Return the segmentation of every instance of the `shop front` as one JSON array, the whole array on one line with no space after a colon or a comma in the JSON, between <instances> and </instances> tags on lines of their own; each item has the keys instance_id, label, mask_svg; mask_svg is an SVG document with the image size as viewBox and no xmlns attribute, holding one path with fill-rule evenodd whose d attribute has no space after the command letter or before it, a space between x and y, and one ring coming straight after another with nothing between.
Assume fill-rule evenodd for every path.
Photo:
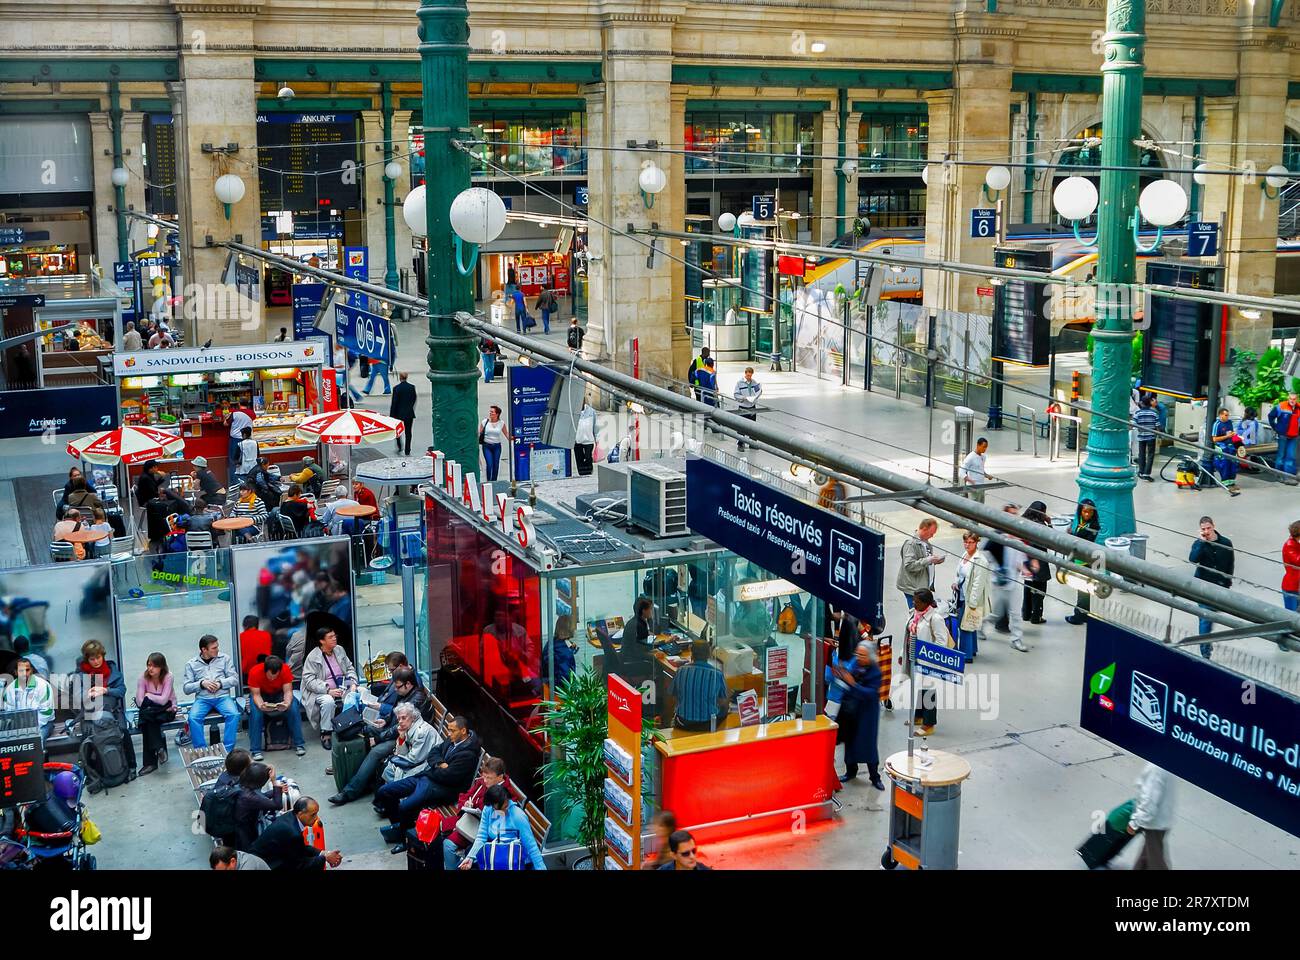
<instances>
[{"instance_id":1,"label":"shop front","mask_svg":"<svg viewBox=\"0 0 1300 960\"><path fill-rule=\"evenodd\" d=\"M702 828L712 837L771 826L760 816L798 806L813 819L829 811L835 783L832 763L834 724L822 717L805 720L805 704L816 704L821 607L795 586L698 535L657 537L643 530L587 520L591 496L628 481L626 472L601 464L602 475L553 481L539 488L535 502L510 499L508 482L482 486L471 498L464 478L459 498L436 486L425 486L430 657L438 672L437 693L452 712L465 714L489 753L503 757L511 776L552 820L551 843L571 840L575 803L540 783L539 768L549 757L543 705L575 670L619 675L638 689L657 733L644 761L654 788L648 806L673 809L682 825ZM710 660L722 670L731 704L713 731L674 730L676 673L690 664L696 642L708 644ZM637 600L651 600L650 641L643 657L631 655L623 630L633 628ZM726 789L709 788L707 769L718 764L732 772ZM760 789L767 765L785 764L772 789ZM681 470L681 460L663 463Z\"/></svg>"},{"instance_id":2,"label":"shop front","mask_svg":"<svg viewBox=\"0 0 1300 960\"><path fill-rule=\"evenodd\" d=\"M200 349L150 350L112 355L121 425L148 425L176 433L185 438L184 461L203 455L216 475L229 479L229 430L225 417L238 408L253 416L252 431L260 452L273 463L289 463L309 454L324 463L318 443L304 443L295 437L296 426L309 415L328 409L322 391L322 375L333 376L334 370L324 371L328 350L325 339Z\"/></svg>"}]
</instances>

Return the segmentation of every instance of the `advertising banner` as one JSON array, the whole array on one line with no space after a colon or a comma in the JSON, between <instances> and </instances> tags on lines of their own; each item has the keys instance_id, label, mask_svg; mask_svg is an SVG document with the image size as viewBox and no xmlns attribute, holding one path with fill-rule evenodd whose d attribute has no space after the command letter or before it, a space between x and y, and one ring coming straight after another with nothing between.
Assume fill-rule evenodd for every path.
<instances>
[{"instance_id":1,"label":"advertising banner","mask_svg":"<svg viewBox=\"0 0 1300 960\"><path fill-rule=\"evenodd\" d=\"M1088 626L1081 696L1081 727L1292 834L1300 837L1300 700L1195 655L1106 623L1091 619Z\"/></svg>"},{"instance_id":2,"label":"advertising banner","mask_svg":"<svg viewBox=\"0 0 1300 960\"><path fill-rule=\"evenodd\" d=\"M691 529L822 599L874 624L883 617L884 536L841 516L788 495L768 485L706 459L699 458L687 460L687 521Z\"/></svg>"}]
</instances>

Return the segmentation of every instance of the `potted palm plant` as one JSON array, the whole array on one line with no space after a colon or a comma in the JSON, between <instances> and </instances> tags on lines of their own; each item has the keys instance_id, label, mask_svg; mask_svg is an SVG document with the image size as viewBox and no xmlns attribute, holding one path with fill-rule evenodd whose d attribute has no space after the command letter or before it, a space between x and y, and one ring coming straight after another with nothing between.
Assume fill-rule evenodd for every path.
<instances>
[{"instance_id":1,"label":"potted palm plant","mask_svg":"<svg viewBox=\"0 0 1300 960\"><path fill-rule=\"evenodd\" d=\"M603 745L607 736L608 714L607 687L604 675L588 666L572 673L556 692L556 699L545 703L543 728L550 744L552 759L542 766L541 775L547 790L560 790L567 808L575 808L581 813L577 825L577 839L588 851L575 865L575 869L603 869L605 860L605 815L604 784L606 773ZM640 744L643 751L652 734L653 726L649 717L644 717ZM643 810L647 799L644 794L648 784L643 782Z\"/></svg>"},{"instance_id":2,"label":"potted palm plant","mask_svg":"<svg viewBox=\"0 0 1300 960\"><path fill-rule=\"evenodd\" d=\"M582 812L577 828L577 840L588 850L587 863L580 862L579 868L602 869L604 863L605 819L604 786L606 768L603 752L603 744L607 734L607 693L604 678L589 667L572 673L556 692L556 699L545 704L543 728L548 738L553 758L542 766L542 778L547 790L560 790L569 805L575 805Z\"/></svg>"}]
</instances>

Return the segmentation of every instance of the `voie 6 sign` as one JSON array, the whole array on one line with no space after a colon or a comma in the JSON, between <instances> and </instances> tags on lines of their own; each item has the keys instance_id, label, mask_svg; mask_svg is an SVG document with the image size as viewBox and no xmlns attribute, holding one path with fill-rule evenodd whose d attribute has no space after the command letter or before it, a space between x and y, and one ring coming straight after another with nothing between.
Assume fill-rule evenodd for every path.
<instances>
[{"instance_id":1,"label":"voie 6 sign","mask_svg":"<svg viewBox=\"0 0 1300 960\"><path fill-rule=\"evenodd\" d=\"M804 590L871 623L878 623L882 615L883 583L883 536L841 516L786 494L761 482L701 457L687 460L687 522L691 529Z\"/></svg>"},{"instance_id":2,"label":"voie 6 sign","mask_svg":"<svg viewBox=\"0 0 1300 960\"><path fill-rule=\"evenodd\" d=\"M1300 836L1300 700L1207 660L1095 619L1088 626L1081 700L1082 727L1296 836Z\"/></svg>"}]
</instances>

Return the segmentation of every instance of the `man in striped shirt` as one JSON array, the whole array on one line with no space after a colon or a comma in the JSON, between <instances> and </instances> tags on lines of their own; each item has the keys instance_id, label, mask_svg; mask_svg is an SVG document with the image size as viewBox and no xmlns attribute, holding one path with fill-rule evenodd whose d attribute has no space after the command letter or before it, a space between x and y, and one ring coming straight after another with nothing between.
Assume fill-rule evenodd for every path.
<instances>
[{"instance_id":1,"label":"man in striped shirt","mask_svg":"<svg viewBox=\"0 0 1300 960\"><path fill-rule=\"evenodd\" d=\"M708 730L714 728L714 719L721 726L729 711L729 695L723 672L711 662L711 651L708 642L698 641L692 645L692 662L681 667L674 678L672 692L676 700L675 727L691 730Z\"/></svg>"},{"instance_id":2,"label":"man in striped shirt","mask_svg":"<svg viewBox=\"0 0 1300 960\"><path fill-rule=\"evenodd\" d=\"M1155 404L1155 396L1145 392L1140 398L1138 410L1133 413L1132 422L1137 430L1138 452L1138 477L1148 481L1153 481L1152 472L1157 440L1155 432L1159 428L1160 416Z\"/></svg>"}]
</instances>

